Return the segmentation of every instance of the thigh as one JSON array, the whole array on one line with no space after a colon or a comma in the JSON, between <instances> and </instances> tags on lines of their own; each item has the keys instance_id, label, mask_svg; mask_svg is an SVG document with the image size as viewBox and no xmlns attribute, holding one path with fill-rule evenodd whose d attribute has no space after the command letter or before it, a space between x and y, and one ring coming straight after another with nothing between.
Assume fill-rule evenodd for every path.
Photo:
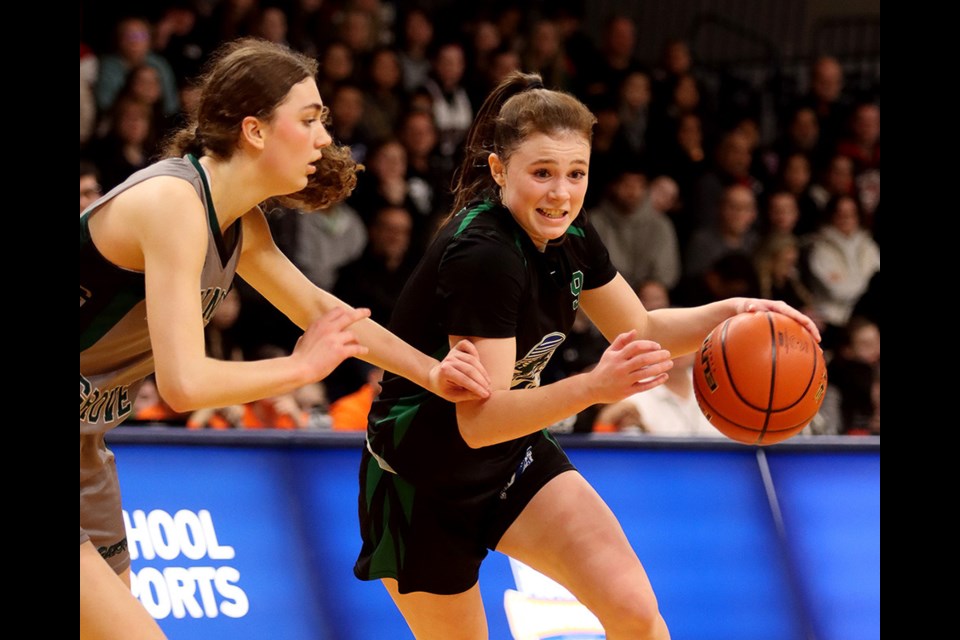
<instances>
[{"instance_id":1,"label":"thigh","mask_svg":"<svg viewBox=\"0 0 960 640\"><path fill-rule=\"evenodd\" d=\"M81 539L86 535L114 571L119 574L128 568L130 564L125 528L122 515L120 486L113 454L105 445L102 434L80 435L80 517Z\"/></svg>"},{"instance_id":2,"label":"thigh","mask_svg":"<svg viewBox=\"0 0 960 640\"><path fill-rule=\"evenodd\" d=\"M384 578L383 583L417 640L485 640L488 636L484 609L478 583L463 593L451 595L438 595L425 592L399 593L396 580Z\"/></svg>"},{"instance_id":3,"label":"thigh","mask_svg":"<svg viewBox=\"0 0 960 640\"><path fill-rule=\"evenodd\" d=\"M652 587L641 563L613 513L596 492L577 471L567 471L557 476L541 489L501 538L497 550L525 564L562 584L581 602L597 614L622 599L639 599L655 602Z\"/></svg>"},{"instance_id":4,"label":"thigh","mask_svg":"<svg viewBox=\"0 0 960 640\"><path fill-rule=\"evenodd\" d=\"M80 545L80 640L162 640L165 636L156 622L133 596L128 587L88 541Z\"/></svg>"}]
</instances>

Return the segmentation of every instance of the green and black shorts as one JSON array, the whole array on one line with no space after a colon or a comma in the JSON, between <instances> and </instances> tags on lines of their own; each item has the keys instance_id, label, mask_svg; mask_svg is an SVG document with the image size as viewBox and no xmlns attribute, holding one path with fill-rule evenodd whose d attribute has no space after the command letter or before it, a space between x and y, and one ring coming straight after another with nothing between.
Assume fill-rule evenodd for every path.
<instances>
[{"instance_id":1,"label":"green and black shorts","mask_svg":"<svg viewBox=\"0 0 960 640\"><path fill-rule=\"evenodd\" d=\"M400 594L421 591L443 595L462 593L472 587L478 580L481 562L540 489L559 473L576 469L555 441L541 434L519 456L513 473L492 483L467 486L414 485L395 473L383 469L370 451L364 451L360 471L359 515L363 545L354 569L355 576L363 580L397 578Z\"/></svg>"}]
</instances>

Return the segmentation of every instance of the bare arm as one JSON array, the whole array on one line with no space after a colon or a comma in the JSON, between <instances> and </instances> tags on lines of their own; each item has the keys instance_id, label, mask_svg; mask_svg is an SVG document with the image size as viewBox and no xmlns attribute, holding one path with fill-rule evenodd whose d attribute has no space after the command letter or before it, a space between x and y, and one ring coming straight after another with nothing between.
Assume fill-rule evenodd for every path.
<instances>
[{"instance_id":1,"label":"bare arm","mask_svg":"<svg viewBox=\"0 0 960 640\"><path fill-rule=\"evenodd\" d=\"M420 352L372 320L364 319L351 326L350 330L368 350L362 358L369 363L407 378L419 385L449 400L458 401L468 398L486 397L489 393L489 380L482 368L473 345L466 343L455 344L444 361L440 362ZM306 327L319 316L334 309L350 310L349 305L311 283L283 254L274 243L263 215L258 209L244 215L244 248L238 273L268 300L300 327Z\"/></svg>"},{"instance_id":2,"label":"bare arm","mask_svg":"<svg viewBox=\"0 0 960 640\"><path fill-rule=\"evenodd\" d=\"M207 248L206 217L193 189L185 182L151 184L148 180L143 189L131 190L123 202L117 201L109 222L113 232L122 231L131 255L142 260L145 280L147 316L159 390L168 403L177 411L188 411L203 407L238 404L289 391L324 377L344 359L365 352L346 328L365 314L342 312L312 323L294 353L288 357L248 362L228 362L206 357L200 291L200 276Z\"/></svg>"},{"instance_id":3,"label":"bare arm","mask_svg":"<svg viewBox=\"0 0 960 640\"><path fill-rule=\"evenodd\" d=\"M751 298L735 298L689 309L665 309L648 312L619 273L612 281L599 288L582 292L580 300L583 309L611 343L596 367L589 372L572 376L552 384L532 389L510 389L516 351L515 339L470 339L476 344L482 362L491 375L493 392L488 400L457 404L457 417L461 434L467 444L474 448L499 443L532 433L597 403L612 403L663 383L672 364L671 356L696 351L706 335L723 320L741 312L767 310L783 313L799 321L819 340L819 333L811 320L785 303Z\"/></svg>"},{"instance_id":4,"label":"bare arm","mask_svg":"<svg viewBox=\"0 0 960 640\"><path fill-rule=\"evenodd\" d=\"M800 322L819 341L820 337L818 329L811 319L783 302L749 298L731 298L699 307L662 309L648 312L623 278L618 274L612 281L599 288L585 291L581 295L581 307L609 341L625 331L636 330L639 337L657 342L676 356L697 350L703 339L717 324L736 314L751 311L769 310L785 314Z\"/></svg>"},{"instance_id":5,"label":"bare arm","mask_svg":"<svg viewBox=\"0 0 960 640\"><path fill-rule=\"evenodd\" d=\"M493 393L487 400L464 402L457 404L458 425L462 436L470 447L476 448L510 440L530 434L577 413L593 404L615 402L635 393L646 390L663 383L672 364L669 353L651 341L635 340L635 332L628 332L616 338L593 370L587 373L575 375L545 386L528 389L510 389L516 354L515 338L495 339L472 338L480 354L480 358L492 378ZM460 339L452 336L451 341Z\"/></svg>"}]
</instances>

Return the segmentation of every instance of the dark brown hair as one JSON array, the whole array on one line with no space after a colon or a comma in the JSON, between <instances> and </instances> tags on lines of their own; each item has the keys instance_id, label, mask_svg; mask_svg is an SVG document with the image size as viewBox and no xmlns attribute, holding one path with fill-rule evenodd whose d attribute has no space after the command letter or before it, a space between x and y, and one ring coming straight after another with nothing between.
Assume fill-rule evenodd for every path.
<instances>
[{"instance_id":1,"label":"dark brown hair","mask_svg":"<svg viewBox=\"0 0 960 640\"><path fill-rule=\"evenodd\" d=\"M315 60L282 46L257 38L243 38L224 44L214 53L198 83L201 94L197 111L186 126L172 134L165 147L165 157L179 157L189 152L197 156L206 154L223 160L231 158L238 148L238 138L243 119L251 115L269 122L277 108L285 99L293 86L317 75L317 64ZM323 149L323 158L315 164L319 170L310 176L307 187L299 192L277 198L281 205L309 211L327 207L346 198L356 185L357 164L353 160L347 147L332 145Z\"/></svg>"},{"instance_id":2,"label":"dark brown hair","mask_svg":"<svg viewBox=\"0 0 960 640\"><path fill-rule=\"evenodd\" d=\"M464 159L453 182L456 196L451 216L496 186L488 166L489 153L496 153L505 165L511 155L530 135L539 133L552 135L569 130L582 134L589 144L592 140L592 129L597 120L585 105L568 93L544 88L540 75L512 72L487 96L466 136Z\"/></svg>"}]
</instances>

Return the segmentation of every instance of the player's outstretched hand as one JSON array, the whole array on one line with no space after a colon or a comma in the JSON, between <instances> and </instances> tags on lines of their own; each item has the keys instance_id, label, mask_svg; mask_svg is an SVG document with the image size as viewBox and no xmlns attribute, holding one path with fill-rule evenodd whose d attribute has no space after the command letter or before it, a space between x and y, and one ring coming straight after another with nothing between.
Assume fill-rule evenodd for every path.
<instances>
[{"instance_id":1,"label":"player's outstretched hand","mask_svg":"<svg viewBox=\"0 0 960 640\"><path fill-rule=\"evenodd\" d=\"M784 302L764 299L746 298L739 298L735 300L735 313L753 312L760 311L770 311L783 314L795 320L805 327L811 334L818 343L821 339L821 335L815 322L806 315Z\"/></svg>"},{"instance_id":2,"label":"player's outstretched hand","mask_svg":"<svg viewBox=\"0 0 960 640\"><path fill-rule=\"evenodd\" d=\"M617 402L635 393L651 389L665 382L673 365L670 352L662 348L656 342L636 339L636 331L630 331L619 335L604 353L595 368L586 374L594 401L607 404Z\"/></svg>"},{"instance_id":3,"label":"player's outstretched hand","mask_svg":"<svg viewBox=\"0 0 960 640\"><path fill-rule=\"evenodd\" d=\"M360 344L353 333L347 327L358 321L369 317L370 313L369 309L352 309L336 308L326 313L308 327L295 346L292 357L300 359L311 373L311 380L316 381L325 378L342 362L347 358L365 355L368 349Z\"/></svg>"},{"instance_id":4,"label":"player's outstretched hand","mask_svg":"<svg viewBox=\"0 0 960 640\"><path fill-rule=\"evenodd\" d=\"M451 402L484 399L490 396L491 382L488 373L481 363L478 352L474 344L467 340L460 340L440 363L431 370L429 375L430 391Z\"/></svg>"}]
</instances>

